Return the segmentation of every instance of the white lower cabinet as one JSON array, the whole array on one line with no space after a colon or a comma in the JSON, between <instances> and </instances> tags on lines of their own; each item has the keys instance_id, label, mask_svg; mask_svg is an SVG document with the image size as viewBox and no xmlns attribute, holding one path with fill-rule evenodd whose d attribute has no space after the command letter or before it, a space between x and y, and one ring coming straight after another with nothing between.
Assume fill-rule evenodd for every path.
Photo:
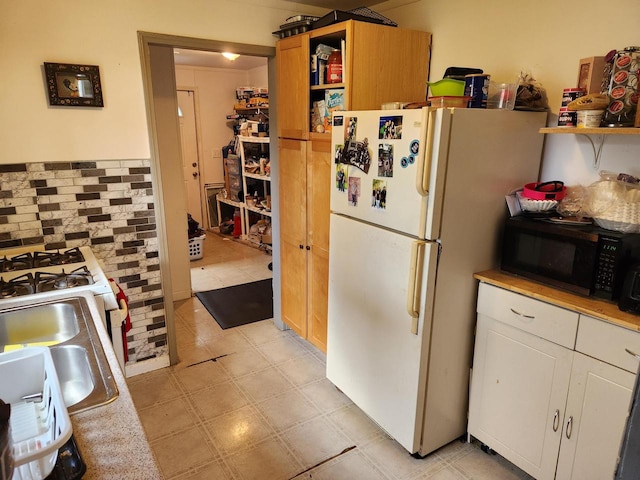
<instances>
[{"instance_id":1,"label":"white lower cabinet","mask_svg":"<svg viewBox=\"0 0 640 480\"><path fill-rule=\"evenodd\" d=\"M587 480L592 479L612 479L614 474L635 380L634 374L579 353L575 351L568 396L556 475L557 479Z\"/></svg>"},{"instance_id":2,"label":"white lower cabinet","mask_svg":"<svg viewBox=\"0 0 640 480\"><path fill-rule=\"evenodd\" d=\"M481 282L478 299L478 317L471 387L468 430L471 435L537 479L612 480L636 376L630 372L629 354L619 355L621 366L607 358L613 365L592 357L592 349L602 349L602 345L620 340L626 344L606 346L606 351L624 351L625 347L640 350L640 334L623 328ZM576 337L578 348L584 344L584 353L576 351ZM596 331L601 336L596 339L591 338ZM623 331L623 337L617 338L618 331Z\"/></svg>"}]
</instances>

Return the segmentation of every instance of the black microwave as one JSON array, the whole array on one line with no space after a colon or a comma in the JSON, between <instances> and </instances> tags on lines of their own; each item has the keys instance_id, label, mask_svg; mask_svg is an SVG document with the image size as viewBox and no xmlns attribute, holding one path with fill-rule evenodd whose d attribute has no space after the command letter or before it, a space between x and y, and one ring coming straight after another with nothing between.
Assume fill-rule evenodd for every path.
<instances>
[{"instance_id":1,"label":"black microwave","mask_svg":"<svg viewBox=\"0 0 640 480\"><path fill-rule=\"evenodd\" d=\"M614 300L619 296L627 269L640 260L640 234L628 234L602 229L594 226L572 225L553 223L547 219L538 219L522 216L508 218L504 226L501 251L501 269L509 272L582 295Z\"/></svg>"}]
</instances>

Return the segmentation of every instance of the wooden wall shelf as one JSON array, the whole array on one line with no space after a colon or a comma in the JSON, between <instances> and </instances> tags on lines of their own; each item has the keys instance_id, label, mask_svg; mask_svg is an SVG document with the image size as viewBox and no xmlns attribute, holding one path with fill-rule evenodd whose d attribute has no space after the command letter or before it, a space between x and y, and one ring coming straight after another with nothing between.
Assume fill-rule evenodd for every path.
<instances>
[{"instance_id":1,"label":"wooden wall shelf","mask_svg":"<svg viewBox=\"0 0 640 480\"><path fill-rule=\"evenodd\" d=\"M545 134L572 134L595 135L640 135L640 128L628 127L622 127L618 128L614 127L608 128L606 127L594 128L562 127L544 127L546 128L541 128L539 132Z\"/></svg>"}]
</instances>

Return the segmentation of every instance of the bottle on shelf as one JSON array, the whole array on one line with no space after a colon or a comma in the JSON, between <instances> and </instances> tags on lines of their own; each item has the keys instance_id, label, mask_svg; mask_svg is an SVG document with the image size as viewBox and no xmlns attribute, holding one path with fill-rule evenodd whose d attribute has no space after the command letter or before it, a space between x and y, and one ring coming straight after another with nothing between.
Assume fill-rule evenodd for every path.
<instances>
[{"instance_id":1,"label":"bottle on shelf","mask_svg":"<svg viewBox=\"0 0 640 480\"><path fill-rule=\"evenodd\" d=\"M237 208L234 210L233 219L233 234L234 238L238 238L240 237L242 233L241 218L240 210L241 209Z\"/></svg>"},{"instance_id":2,"label":"bottle on shelf","mask_svg":"<svg viewBox=\"0 0 640 480\"><path fill-rule=\"evenodd\" d=\"M340 50L334 50L329 56L327 63L326 83L333 84L342 82L342 55Z\"/></svg>"}]
</instances>

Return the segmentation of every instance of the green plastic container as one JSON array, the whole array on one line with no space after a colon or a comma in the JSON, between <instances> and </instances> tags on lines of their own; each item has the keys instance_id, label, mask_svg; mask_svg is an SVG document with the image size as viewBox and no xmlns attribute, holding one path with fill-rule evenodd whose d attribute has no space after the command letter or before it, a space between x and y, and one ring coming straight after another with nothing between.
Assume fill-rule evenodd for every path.
<instances>
[{"instance_id":1,"label":"green plastic container","mask_svg":"<svg viewBox=\"0 0 640 480\"><path fill-rule=\"evenodd\" d=\"M435 97L442 96L463 96L465 87L465 81L452 79L448 78L444 78L436 82L428 82L428 85L431 91L431 95Z\"/></svg>"}]
</instances>

